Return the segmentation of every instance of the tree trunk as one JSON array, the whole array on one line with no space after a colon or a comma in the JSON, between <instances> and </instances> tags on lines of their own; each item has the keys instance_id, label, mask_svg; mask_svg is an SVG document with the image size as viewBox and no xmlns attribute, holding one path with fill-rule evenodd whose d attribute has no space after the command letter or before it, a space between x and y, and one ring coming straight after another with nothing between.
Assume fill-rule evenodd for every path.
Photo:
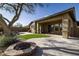
<instances>
[{"instance_id":1,"label":"tree trunk","mask_svg":"<svg viewBox=\"0 0 79 59\"><path fill-rule=\"evenodd\" d=\"M0 19L0 24L4 32L4 36L5 34L6 36L11 34L11 30L7 25L3 19Z\"/></svg>"}]
</instances>

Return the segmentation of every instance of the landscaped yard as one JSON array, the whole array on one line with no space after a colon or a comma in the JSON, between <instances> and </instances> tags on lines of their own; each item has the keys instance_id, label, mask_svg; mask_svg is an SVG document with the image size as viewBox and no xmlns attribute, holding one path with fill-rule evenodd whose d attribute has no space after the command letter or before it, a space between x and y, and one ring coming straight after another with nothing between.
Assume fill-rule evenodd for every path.
<instances>
[{"instance_id":1,"label":"landscaped yard","mask_svg":"<svg viewBox=\"0 0 79 59\"><path fill-rule=\"evenodd\" d=\"M46 37L50 37L48 35L42 34L29 34L25 35L18 35L18 38L22 38L22 40L25 40L33 38L39 38Z\"/></svg>"}]
</instances>

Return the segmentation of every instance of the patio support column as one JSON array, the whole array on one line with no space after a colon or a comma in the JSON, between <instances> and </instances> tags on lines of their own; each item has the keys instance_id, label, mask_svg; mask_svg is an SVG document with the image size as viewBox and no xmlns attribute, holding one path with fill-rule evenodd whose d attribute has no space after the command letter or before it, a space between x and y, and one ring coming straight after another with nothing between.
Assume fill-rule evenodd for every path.
<instances>
[{"instance_id":1,"label":"patio support column","mask_svg":"<svg viewBox=\"0 0 79 59\"><path fill-rule=\"evenodd\" d=\"M62 36L65 38L69 38L69 21L68 14L64 15L63 14L62 21Z\"/></svg>"},{"instance_id":2,"label":"patio support column","mask_svg":"<svg viewBox=\"0 0 79 59\"><path fill-rule=\"evenodd\" d=\"M35 22L35 33L37 33L37 22Z\"/></svg>"},{"instance_id":3,"label":"patio support column","mask_svg":"<svg viewBox=\"0 0 79 59\"><path fill-rule=\"evenodd\" d=\"M48 32L48 25L45 25L45 28L47 34Z\"/></svg>"},{"instance_id":4,"label":"patio support column","mask_svg":"<svg viewBox=\"0 0 79 59\"><path fill-rule=\"evenodd\" d=\"M53 33L55 33L55 25L53 25L54 27L53 26L54 30Z\"/></svg>"},{"instance_id":5,"label":"patio support column","mask_svg":"<svg viewBox=\"0 0 79 59\"><path fill-rule=\"evenodd\" d=\"M58 35L60 32L60 24L58 24Z\"/></svg>"},{"instance_id":6,"label":"patio support column","mask_svg":"<svg viewBox=\"0 0 79 59\"><path fill-rule=\"evenodd\" d=\"M39 31L40 35L42 30L41 29L41 25L39 25L39 29L40 33Z\"/></svg>"},{"instance_id":7,"label":"patio support column","mask_svg":"<svg viewBox=\"0 0 79 59\"><path fill-rule=\"evenodd\" d=\"M60 25L59 23L59 34L61 34L61 30Z\"/></svg>"},{"instance_id":8,"label":"patio support column","mask_svg":"<svg viewBox=\"0 0 79 59\"><path fill-rule=\"evenodd\" d=\"M40 33L39 23L37 23L37 33Z\"/></svg>"},{"instance_id":9,"label":"patio support column","mask_svg":"<svg viewBox=\"0 0 79 59\"><path fill-rule=\"evenodd\" d=\"M62 34L64 38L68 38L69 36L69 19L65 18L63 18L62 21Z\"/></svg>"}]
</instances>

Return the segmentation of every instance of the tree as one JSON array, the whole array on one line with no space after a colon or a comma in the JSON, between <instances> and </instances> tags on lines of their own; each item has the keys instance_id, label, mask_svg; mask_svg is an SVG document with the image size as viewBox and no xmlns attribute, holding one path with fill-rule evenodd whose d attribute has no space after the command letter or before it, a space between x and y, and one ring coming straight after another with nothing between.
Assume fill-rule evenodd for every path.
<instances>
[{"instance_id":1,"label":"tree","mask_svg":"<svg viewBox=\"0 0 79 59\"><path fill-rule=\"evenodd\" d=\"M9 13L14 13L14 15L11 21L10 21L6 18L2 16L4 15L0 14L0 25L2 26L4 33L5 38L6 36L10 37L8 36L12 36L13 32L12 33L11 28L13 25L19 18L23 10L24 11L30 13L34 13L36 7L39 6L43 6L43 4L41 4L33 3L35 4L31 3L1 3L0 5L0 9L1 9L11 12ZM7 20L8 24L6 22Z\"/></svg>"},{"instance_id":2,"label":"tree","mask_svg":"<svg viewBox=\"0 0 79 59\"><path fill-rule=\"evenodd\" d=\"M11 12L9 13L14 13L15 14L11 21L10 21L7 19L3 17L4 16L0 14L0 24L2 25L4 32L5 36L7 35L5 34L10 35L11 35L12 32L10 28L12 27L14 23L18 20L23 10L24 11L29 13L33 13L34 12L36 7L39 6L43 6L43 4L37 4L33 3L35 4L31 3L11 3L13 4L9 3L1 3L0 5L0 9L1 9ZM8 24L4 21L6 20L9 24Z\"/></svg>"}]
</instances>

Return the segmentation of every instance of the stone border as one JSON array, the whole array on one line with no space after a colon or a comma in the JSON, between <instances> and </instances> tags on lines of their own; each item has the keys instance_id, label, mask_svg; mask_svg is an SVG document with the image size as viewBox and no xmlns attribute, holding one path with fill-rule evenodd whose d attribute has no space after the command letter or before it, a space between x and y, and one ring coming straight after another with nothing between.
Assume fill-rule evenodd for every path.
<instances>
[{"instance_id":1,"label":"stone border","mask_svg":"<svg viewBox=\"0 0 79 59\"><path fill-rule=\"evenodd\" d=\"M32 42L22 42L23 43L30 43L31 45L31 47L27 49L21 50L15 50L14 47L19 43L21 43L19 42L14 44L9 46L4 53L6 56L20 56L31 55L34 51L36 47L36 44Z\"/></svg>"}]
</instances>

